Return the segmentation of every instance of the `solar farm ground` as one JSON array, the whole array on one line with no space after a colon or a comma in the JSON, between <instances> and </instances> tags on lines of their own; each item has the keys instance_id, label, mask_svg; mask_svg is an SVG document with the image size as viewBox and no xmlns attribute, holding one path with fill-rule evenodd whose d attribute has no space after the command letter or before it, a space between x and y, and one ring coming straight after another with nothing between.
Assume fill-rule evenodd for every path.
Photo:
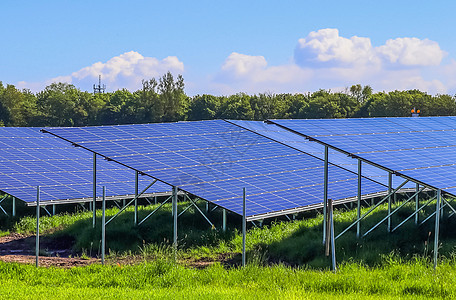
<instances>
[{"instance_id":1,"label":"solar farm ground","mask_svg":"<svg viewBox=\"0 0 456 300\"><path fill-rule=\"evenodd\" d=\"M171 206L165 205L156 216L139 228L132 225L133 210L129 210L107 226L107 243L110 253L105 266L101 266L98 258L99 228L92 230L91 212L62 213L55 216L42 218L42 255L40 261L44 267L34 268L33 256L13 251L0 253L0 259L10 262L0 262L0 299L98 298L131 299L156 297L178 299L190 298L211 299L306 298L368 298L372 299L397 298L447 298L456 297L453 287L456 282L455 255L456 237L449 228L454 228L453 218L443 219L441 257L437 271L432 268L432 221L418 228L411 222L394 234L387 234L383 226L365 239L357 240L353 231L337 241L336 250L340 270L335 274L329 270L330 261L324 254L321 238L322 215L315 213L300 214L295 221L277 219L264 224L262 228L250 227L247 236L248 264L246 268L239 267L242 238L239 231L240 218L229 214L229 229L226 234L219 229L211 229L195 210L190 209L179 221L179 248L175 261L173 249L168 242L172 235ZM3 222L2 240L14 248L26 247L33 252L33 233L36 219L31 216L22 216L11 222ZM340 231L356 218L356 211L341 209L335 212L336 232ZM386 206L363 222L363 229L373 225L386 214ZM208 214L218 228L221 224L221 214L216 210ZM140 214L145 215L156 207L150 206L140 208ZM110 208L107 213L112 216L118 208ZM412 211L413 207L406 207L403 214ZM187 203L181 203L181 210ZM17 264L22 261L30 264Z\"/></svg>"}]
</instances>

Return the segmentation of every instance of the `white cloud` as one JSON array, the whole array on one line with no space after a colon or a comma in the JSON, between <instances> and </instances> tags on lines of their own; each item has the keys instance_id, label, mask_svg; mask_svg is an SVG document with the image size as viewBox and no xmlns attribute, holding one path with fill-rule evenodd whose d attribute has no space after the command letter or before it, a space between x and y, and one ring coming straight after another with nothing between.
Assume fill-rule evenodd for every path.
<instances>
[{"instance_id":1,"label":"white cloud","mask_svg":"<svg viewBox=\"0 0 456 300\"><path fill-rule=\"evenodd\" d=\"M153 57L146 57L135 51L130 51L110 59L106 62L97 62L81 69L68 75L63 75L47 80L43 83L32 83L22 82L18 83L18 87L23 88L33 88L33 90L42 90L45 86L55 82L63 82L70 83L83 90L91 91L93 84L98 83L98 76L102 75L102 83L106 84L108 91L113 91L124 88L134 91L140 88L142 80L161 76L169 71L180 74L184 72L184 65L176 56L169 56L161 60Z\"/></svg>"},{"instance_id":2,"label":"white cloud","mask_svg":"<svg viewBox=\"0 0 456 300\"><path fill-rule=\"evenodd\" d=\"M421 40L417 38L398 38L393 40L391 39L386 42L385 45L376 48L377 53L388 62L392 64L397 64L405 66L435 66L440 64L446 53L440 49L438 43L427 39Z\"/></svg>"},{"instance_id":3,"label":"white cloud","mask_svg":"<svg viewBox=\"0 0 456 300\"><path fill-rule=\"evenodd\" d=\"M213 78L212 85L213 89L226 93L246 92L251 93L256 93L268 91L279 92L304 92L322 89L340 90L355 84L369 85L378 91L418 89L431 93L447 93L449 89L456 88L456 72L456 62L453 61L452 66L442 66L442 61L446 54L436 42L427 39L421 40L417 38L401 38L391 39L381 46L373 47L369 38L355 36L348 38L339 36L339 31L335 29L323 29L309 33L306 38L299 39L294 52L293 62L276 66L270 66L264 56L252 56L233 52L225 61L219 73Z\"/></svg>"},{"instance_id":4,"label":"white cloud","mask_svg":"<svg viewBox=\"0 0 456 300\"><path fill-rule=\"evenodd\" d=\"M253 72L266 69L267 64L266 59L262 56L252 56L233 52L225 61L222 67L222 71L235 76L241 76L253 73Z\"/></svg>"},{"instance_id":5,"label":"white cloud","mask_svg":"<svg viewBox=\"0 0 456 300\"><path fill-rule=\"evenodd\" d=\"M231 94L239 92L254 93L269 91L278 93L281 92L299 92L302 87L300 86L301 82L309 80L313 70L305 70L294 64L290 64L278 66L268 66L266 59L262 56L252 56L233 52L227 58L223 64L220 71L209 84L209 88L219 94Z\"/></svg>"},{"instance_id":6,"label":"white cloud","mask_svg":"<svg viewBox=\"0 0 456 300\"><path fill-rule=\"evenodd\" d=\"M366 38L354 36L349 39L339 36L339 30L328 28L309 33L307 37L298 40L298 44L295 50L295 61L302 66L311 66L315 67L322 66L340 66L356 64L365 64L371 62L375 62L376 58L369 38Z\"/></svg>"},{"instance_id":7,"label":"white cloud","mask_svg":"<svg viewBox=\"0 0 456 300\"><path fill-rule=\"evenodd\" d=\"M354 36L350 38L341 37L337 29L328 28L309 33L307 37L298 40L298 44L295 50L294 57L297 64L303 67L346 67L364 65L372 65L385 64L396 67L427 66L434 66L439 65L446 54L440 47L437 42L426 39L422 40L415 38L400 38L387 40L385 44L378 47L373 47L369 38Z\"/></svg>"},{"instance_id":8,"label":"white cloud","mask_svg":"<svg viewBox=\"0 0 456 300\"><path fill-rule=\"evenodd\" d=\"M310 92L320 89L340 90L354 84L371 85L375 91L418 89L432 93L456 93L456 62L450 56L449 63L442 63L447 53L442 50L437 42L426 39L407 37L391 39L376 47L372 45L370 38L353 36L347 38L340 35L338 30L329 28L311 32L304 38L299 39L294 50L294 56L285 63L277 65L270 65L265 57L260 55L256 56L233 52L227 57L216 74L190 74L185 75L186 90L189 95L208 93L220 95L244 92L251 94L265 92L281 93ZM71 83L83 90L92 90L92 85L98 82L98 75L102 75L102 82L106 84L109 91L125 88L133 91L141 87L141 80L160 76L168 71L175 73L184 73L184 63L172 55L161 60L153 57L146 57L135 51L131 51L112 58L105 62L97 62L70 74L59 76L41 83L23 82L16 83L18 88L29 88L33 91L39 91L52 82L58 81Z\"/></svg>"},{"instance_id":9,"label":"white cloud","mask_svg":"<svg viewBox=\"0 0 456 300\"><path fill-rule=\"evenodd\" d=\"M168 71L175 73L181 73L185 70L183 62L179 61L177 57L171 56L165 58L161 60L153 57L145 57L136 51L131 51L112 58L105 63L99 62L75 72L68 76L53 78L51 82L64 80L77 86L91 86L91 84L96 83L99 75L102 75L102 80L110 90L115 90L123 88L134 90L140 88L142 80L160 76Z\"/></svg>"}]
</instances>

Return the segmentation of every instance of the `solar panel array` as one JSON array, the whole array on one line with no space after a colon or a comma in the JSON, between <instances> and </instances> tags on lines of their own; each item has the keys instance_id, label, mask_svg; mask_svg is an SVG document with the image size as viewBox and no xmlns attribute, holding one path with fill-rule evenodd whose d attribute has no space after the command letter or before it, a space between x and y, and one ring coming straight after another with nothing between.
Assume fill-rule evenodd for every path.
<instances>
[{"instance_id":1,"label":"solar panel array","mask_svg":"<svg viewBox=\"0 0 456 300\"><path fill-rule=\"evenodd\" d=\"M294 132L310 137L327 144L398 173L432 187L441 189L456 196L456 117L448 117L391 118L308 120L272 120L272 122Z\"/></svg>"},{"instance_id":2,"label":"solar panel array","mask_svg":"<svg viewBox=\"0 0 456 300\"><path fill-rule=\"evenodd\" d=\"M319 159L286 146L222 120L208 121L127 125L74 128L52 128L47 131L66 140L179 188L242 215L242 188L247 188L247 215L250 219L273 212L284 211L321 203L323 198L323 162ZM329 168L329 197L335 200L353 197L357 195L357 175L332 164ZM362 194L376 193L385 187L368 179L363 179Z\"/></svg>"},{"instance_id":3,"label":"solar panel array","mask_svg":"<svg viewBox=\"0 0 456 300\"><path fill-rule=\"evenodd\" d=\"M314 156L322 160L324 159L324 153L325 149L324 145L314 142L308 140L304 137L274 124L257 121L233 120L229 120L229 122L262 135L276 141ZM358 163L356 159L354 159L339 151L328 149L328 158L330 163L356 173L358 172ZM388 172L368 164L362 164L362 176L378 182L388 187ZM397 186L403 182L403 179L393 176L393 180L392 184L393 188ZM411 182L403 186L403 188L415 188L415 184Z\"/></svg>"},{"instance_id":4,"label":"solar panel array","mask_svg":"<svg viewBox=\"0 0 456 300\"><path fill-rule=\"evenodd\" d=\"M43 134L36 128L22 128L0 127L0 190L28 203L35 203L37 194L36 187L40 185L40 197L43 202L47 201L66 200L85 198L91 198L93 194L93 163L92 154L82 149L78 149L58 138ZM118 164L97 159L97 173L98 195L101 195L101 189L103 185L109 186L106 196L116 196L135 195L135 172ZM159 182L150 190L160 192L169 191L170 187ZM150 178L140 178L139 185L144 188L150 182Z\"/></svg>"}]
</instances>

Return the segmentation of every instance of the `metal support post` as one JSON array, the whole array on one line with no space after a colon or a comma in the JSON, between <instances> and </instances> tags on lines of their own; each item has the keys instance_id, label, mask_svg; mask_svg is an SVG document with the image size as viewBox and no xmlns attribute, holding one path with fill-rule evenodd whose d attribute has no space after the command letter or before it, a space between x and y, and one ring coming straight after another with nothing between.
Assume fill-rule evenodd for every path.
<instances>
[{"instance_id":1,"label":"metal support post","mask_svg":"<svg viewBox=\"0 0 456 300\"><path fill-rule=\"evenodd\" d=\"M52 214L53 216L56 215L56 206L54 203L52 206Z\"/></svg>"},{"instance_id":2,"label":"metal support post","mask_svg":"<svg viewBox=\"0 0 456 300\"><path fill-rule=\"evenodd\" d=\"M358 184L357 203L357 217L358 221L361 215L361 197L362 191L361 192L362 185L361 187L362 175L362 162L359 158L358 161ZM356 235L358 239L360 237L361 227L361 222L358 222L357 225L357 231Z\"/></svg>"},{"instance_id":3,"label":"metal support post","mask_svg":"<svg viewBox=\"0 0 456 300\"><path fill-rule=\"evenodd\" d=\"M440 209L441 195L441 191L439 188L437 191L436 209L435 218L436 216L435 223L435 231L434 250L434 270L437 266L438 252L439 241L439 237L440 217Z\"/></svg>"},{"instance_id":4,"label":"metal support post","mask_svg":"<svg viewBox=\"0 0 456 300\"><path fill-rule=\"evenodd\" d=\"M36 209L36 244L35 248L36 260L36 267L40 266L39 265L39 255L40 243L39 238L40 232L39 234L40 215L40 188L41 187L37 186L37 190Z\"/></svg>"},{"instance_id":5,"label":"metal support post","mask_svg":"<svg viewBox=\"0 0 456 300\"><path fill-rule=\"evenodd\" d=\"M134 225L137 225L138 223L138 202L137 197L138 199L139 185L139 174L137 170L135 173L135 193L134 210Z\"/></svg>"},{"instance_id":6,"label":"metal support post","mask_svg":"<svg viewBox=\"0 0 456 300\"><path fill-rule=\"evenodd\" d=\"M242 242L242 267L245 267L246 263L246 188L243 188L243 207L242 226L242 233L243 237Z\"/></svg>"},{"instance_id":7,"label":"metal support post","mask_svg":"<svg viewBox=\"0 0 456 300\"><path fill-rule=\"evenodd\" d=\"M331 251L332 261L332 268L333 272L336 272L337 268L336 264L335 247L335 240L334 227L333 208L333 204L331 199L329 199L329 204L328 202L329 207L329 211L330 229Z\"/></svg>"},{"instance_id":8,"label":"metal support post","mask_svg":"<svg viewBox=\"0 0 456 300\"><path fill-rule=\"evenodd\" d=\"M206 207L205 205L206 209L205 207L206 211L206 215L209 211L209 202L206 202Z\"/></svg>"},{"instance_id":9,"label":"metal support post","mask_svg":"<svg viewBox=\"0 0 456 300\"><path fill-rule=\"evenodd\" d=\"M415 225L418 225L419 221L419 216L418 212L419 206L419 192L418 194L419 189L419 185L420 184L416 183L416 190L417 194L415 196L415 213L416 211L415 218Z\"/></svg>"},{"instance_id":10,"label":"metal support post","mask_svg":"<svg viewBox=\"0 0 456 300\"><path fill-rule=\"evenodd\" d=\"M93 194L93 201L92 205L93 217L93 228L95 228L96 222L96 185L97 179L96 181L97 167L97 160L96 155L97 154L93 153Z\"/></svg>"},{"instance_id":11,"label":"metal support post","mask_svg":"<svg viewBox=\"0 0 456 300\"><path fill-rule=\"evenodd\" d=\"M326 240L326 225L327 219L326 221L327 216L327 212L326 211L327 207L328 195L328 146L325 146L324 159L324 190L323 217L323 244L325 244Z\"/></svg>"},{"instance_id":12,"label":"metal support post","mask_svg":"<svg viewBox=\"0 0 456 300\"><path fill-rule=\"evenodd\" d=\"M173 246L175 251L177 250L178 242L178 238L177 225L178 217L177 204L178 188L175 186L173 186L173 196L172 201L173 221Z\"/></svg>"},{"instance_id":13,"label":"metal support post","mask_svg":"<svg viewBox=\"0 0 456 300\"><path fill-rule=\"evenodd\" d=\"M391 209L392 201L391 197L392 185L392 173L389 172L388 175L388 191L389 195L388 200L388 213L387 230L389 232L391 232Z\"/></svg>"},{"instance_id":14,"label":"metal support post","mask_svg":"<svg viewBox=\"0 0 456 300\"><path fill-rule=\"evenodd\" d=\"M222 212L222 228L223 232L226 232L226 228L227 216L226 209L223 209Z\"/></svg>"},{"instance_id":15,"label":"metal support post","mask_svg":"<svg viewBox=\"0 0 456 300\"><path fill-rule=\"evenodd\" d=\"M6 193L1 200L0 198L0 203L1 203L8 198L8 196ZM2 206L0 204L0 209L4 214L8 216L8 214Z\"/></svg>"},{"instance_id":16,"label":"metal support post","mask_svg":"<svg viewBox=\"0 0 456 300\"><path fill-rule=\"evenodd\" d=\"M443 204L443 200L440 192L440 219L443 219L444 215L444 207L447 205L441 205ZM436 196L437 198L437 194L436 192Z\"/></svg>"},{"instance_id":17,"label":"metal support post","mask_svg":"<svg viewBox=\"0 0 456 300\"><path fill-rule=\"evenodd\" d=\"M101 259L103 266L105 261L105 257L106 235L106 216L105 212L106 208L106 197L105 199L106 191L105 186L103 186L102 203L102 239L101 252L102 257Z\"/></svg>"},{"instance_id":18,"label":"metal support post","mask_svg":"<svg viewBox=\"0 0 456 300\"><path fill-rule=\"evenodd\" d=\"M16 215L16 203L15 199L16 201L15 197L12 197L12 216L15 217Z\"/></svg>"}]
</instances>

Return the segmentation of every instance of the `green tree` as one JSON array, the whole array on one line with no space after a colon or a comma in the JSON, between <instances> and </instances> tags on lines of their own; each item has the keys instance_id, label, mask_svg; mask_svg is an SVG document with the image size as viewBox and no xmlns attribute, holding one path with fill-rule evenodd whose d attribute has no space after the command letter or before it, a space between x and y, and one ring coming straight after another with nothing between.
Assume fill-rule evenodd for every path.
<instances>
[{"instance_id":1,"label":"green tree","mask_svg":"<svg viewBox=\"0 0 456 300\"><path fill-rule=\"evenodd\" d=\"M260 93L259 95L255 95L250 98L250 103L251 107L254 112L254 120L263 120L275 118L279 118L284 117L287 106L286 101L283 101L283 97L270 93Z\"/></svg>"},{"instance_id":2,"label":"green tree","mask_svg":"<svg viewBox=\"0 0 456 300\"><path fill-rule=\"evenodd\" d=\"M30 124L37 114L36 105L36 97L28 90L19 91L14 85L7 85L6 89L0 81L0 119L4 125L9 126L26 126Z\"/></svg>"},{"instance_id":3,"label":"green tree","mask_svg":"<svg viewBox=\"0 0 456 300\"><path fill-rule=\"evenodd\" d=\"M228 97L223 97L220 112L218 118L232 119L249 120L253 120L254 116L254 112L250 105L250 98L247 94L243 93L237 93L239 94L232 95Z\"/></svg>"},{"instance_id":4,"label":"green tree","mask_svg":"<svg viewBox=\"0 0 456 300\"><path fill-rule=\"evenodd\" d=\"M359 102L361 104L362 104L369 99L369 98L372 94L373 90L372 89L369 85L367 85L363 87L359 84L355 85L352 85L349 90L350 91L349 95Z\"/></svg>"},{"instance_id":5,"label":"green tree","mask_svg":"<svg viewBox=\"0 0 456 300\"><path fill-rule=\"evenodd\" d=\"M162 101L157 91L158 84L155 78L150 79L142 81L142 89L139 93L139 101L137 111L138 114L141 114L141 119L145 122L159 122L163 119L164 111L164 107ZM141 111L141 107L143 108Z\"/></svg>"},{"instance_id":6,"label":"green tree","mask_svg":"<svg viewBox=\"0 0 456 300\"><path fill-rule=\"evenodd\" d=\"M182 75L178 75L175 81L173 75L169 71L159 79L158 86L158 91L160 95L161 102L163 105L163 114L162 121L168 122L173 121L184 120L186 112L188 105L188 101L187 97L184 92L184 80Z\"/></svg>"},{"instance_id":7,"label":"green tree","mask_svg":"<svg viewBox=\"0 0 456 300\"><path fill-rule=\"evenodd\" d=\"M126 89L122 89L114 92L115 93L108 94L107 100L104 107L100 110L98 119L101 124L105 125L109 125L129 123L134 123L129 121L129 117L131 116L130 110L127 104L132 102L131 98L133 97L132 93Z\"/></svg>"},{"instance_id":8,"label":"green tree","mask_svg":"<svg viewBox=\"0 0 456 300\"><path fill-rule=\"evenodd\" d=\"M42 91L37 94L37 105L42 117L41 125L50 126L74 126L76 117L76 109L79 103L79 96L80 92L74 85L66 83L53 83L48 86ZM83 116L86 113L82 113Z\"/></svg>"},{"instance_id":9,"label":"green tree","mask_svg":"<svg viewBox=\"0 0 456 300\"><path fill-rule=\"evenodd\" d=\"M215 119L219 112L221 104L221 98L216 96L208 95L199 95L192 98L191 99L188 112L188 120L208 120Z\"/></svg>"}]
</instances>

